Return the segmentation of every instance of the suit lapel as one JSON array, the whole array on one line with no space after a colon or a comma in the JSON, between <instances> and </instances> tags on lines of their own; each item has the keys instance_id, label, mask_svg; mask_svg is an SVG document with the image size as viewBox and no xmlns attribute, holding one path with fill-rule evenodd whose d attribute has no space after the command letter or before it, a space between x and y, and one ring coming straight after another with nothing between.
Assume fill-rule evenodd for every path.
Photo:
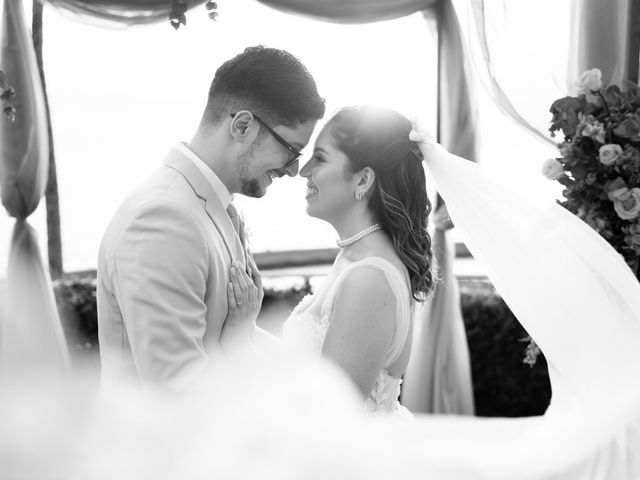
<instances>
[{"instance_id":1,"label":"suit lapel","mask_svg":"<svg viewBox=\"0 0 640 480\"><path fill-rule=\"evenodd\" d=\"M204 200L205 204L205 211L218 231L232 259L237 260L246 267L246 262L245 251L229 217L221 201L210 184L190 159L181 153L179 149L173 147L163 163L169 167L179 172L187 181L191 186L198 197Z\"/></svg>"}]
</instances>

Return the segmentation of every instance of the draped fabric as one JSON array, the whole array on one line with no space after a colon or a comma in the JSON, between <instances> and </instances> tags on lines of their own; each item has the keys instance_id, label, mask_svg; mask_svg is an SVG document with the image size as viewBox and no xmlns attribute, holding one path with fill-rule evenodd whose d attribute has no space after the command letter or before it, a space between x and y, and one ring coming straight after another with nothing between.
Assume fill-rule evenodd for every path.
<instances>
[{"instance_id":1,"label":"draped fabric","mask_svg":"<svg viewBox=\"0 0 640 480\"><path fill-rule=\"evenodd\" d=\"M331 0L320 2L313 0L258 0L264 4L285 12L337 23L363 23L393 19L422 10L427 15L435 15L438 23L439 81L438 104L438 140L453 152L467 158L476 159L476 109L458 21L451 0L401 0L390 2L383 0ZM437 413L472 413L474 408L458 407L472 405L469 366L458 360L468 358L468 349L465 337L458 334L463 328L457 290L450 285L456 279L450 274L444 281L449 283L449 288L438 288L428 308L423 308L415 319L417 323L430 323L430 328L419 329L414 337L413 352L437 348L428 355L417 355L412 358L403 382L403 402L413 411ZM437 237L441 241L433 246L445 257L449 256L450 242L446 241L447 233L443 232ZM433 364L434 358L441 358L449 366L439 375L434 375L434 369L444 364ZM442 398L434 404L430 400L433 396ZM432 409L433 405L438 405L442 408ZM437 332L437 338L430 337Z\"/></svg>"},{"instance_id":2,"label":"draped fabric","mask_svg":"<svg viewBox=\"0 0 640 480\"><path fill-rule=\"evenodd\" d=\"M620 255L594 230L554 201L498 181L478 166L450 154L437 144L425 144L426 165L447 205L453 222L462 232L467 246L523 326L541 348L549 366L553 395L551 405L545 414L530 421L511 420L511 427L526 427L512 438L506 428L501 435L476 421L477 431L468 422L456 421L457 426L473 438L468 447L482 439L482 443L499 439L503 443L492 463L493 472L485 478L637 478L639 473L640 421L640 349L640 284ZM523 467L522 475L499 470L512 462ZM471 452L459 443L458 451ZM500 430L508 425L495 424ZM531 448L524 448L529 439Z\"/></svg>"},{"instance_id":3,"label":"draped fabric","mask_svg":"<svg viewBox=\"0 0 640 480\"><path fill-rule=\"evenodd\" d=\"M4 314L0 332L2 342L0 348L0 367L2 371L2 380L46 381L50 382L64 379L69 372L70 364L69 356L59 317L48 271L42 259L34 229L23 219L17 219L14 230L7 273L8 283Z\"/></svg>"},{"instance_id":4,"label":"draped fabric","mask_svg":"<svg viewBox=\"0 0 640 480\"><path fill-rule=\"evenodd\" d=\"M485 4L485 0L471 0L473 25L476 36L471 41L477 41L477 45L481 53L481 61L487 77L487 89L493 100L503 113L510 119L540 140L551 145L556 145L546 134L535 127L518 111L504 90L499 80L492 61L492 50L489 45L487 31L490 26L486 17ZM467 33L471 36L471 32Z\"/></svg>"},{"instance_id":5,"label":"draped fabric","mask_svg":"<svg viewBox=\"0 0 640 480\"><path fill-rule=\"evenodd\" d=\"M453 243L447 230L436 230L432 239L434 255L438 265L438 274L442 280L437 286L434 296L416 310L412 354L403 382L402 403L414 412L471 415L475 412L467 341L462 317L459 292L453 270ZM476 135L477 113L469 66L465 52L460 27L451 0L439 2L436 13L438 22L439 79L438 106L438 141L450 151L471 160L476 160ZM437 213L431 221L438 224Z\"/></svg>"},{"instance_id":6,"label":"draped fabric","mask_svg":"<svg viewBox=\"0 0 640 480\"><path fill-rule=\"evenodd\" d=\"M468 248L486 270L489 277L520 322L541 348L548 362L553 390L552 407L569 406L576 402L583 406L599 405L609 397L637 390L640 376L640 351L637 347L640 336L640 285L620 255L601 237L586 224L552 200L547 200L522 189L518 192L492 179L490 175L432 145L426 153L430 158L427 165L447 203L453 222L462 230Z\"/></svg>"},{"instance_id":7,"label":"draped fabric","mask_svg":"<svg viewBox=\"0 0 640 480\"><path fill-rule=\"evenodd\" d=\"M485 88L496 105L507 117L546 144L555 145L547 131L548 118L546 106L567 92L576 94L574 84L584 70L598 67L602 72L604 82L620 84L626 80L638 81L638 42L629 42L636 33L630 15L630 0L574 0L570 2L532 1L514 4L505 0L469 0L469 2L458 2L459 11L467 11L469 19L463 30L466 34L467 46ZM539 111L527 111L524 105L531 96L534 88L537 96L547 99ZM517 15L515 11L523 9L526 4L532 13L554 11L546 16L542 26L537 23L538 18ZM508 79L514 68L525 68L517 81ZM545 28L550 34L542 37L538 35L539 28Z\"/></svg>"},{"instance_id":8,"label":"draped fabric","mask_svg":"<svg viewBox=\"0 0 640 480\"><path fill-rule=\"evenodd\" d=\"M1 340L0 363L4 368L13 369L24 364L28 357L32 362L56 371L64 371L68 366L68 355L47 270L44 266L39 251L35 232L28 224L27 219L36 208L45 191L48 172L48 142L44 98L31 38L26 26L21 2L5 0L2 18L2 49L0 55L0 69L7 74L9 84L15 89L15 122L0 118L0 192L3 204L9 215L16 218L10 250L7 275L7 287L0 331Z\"/></svg>"},{"instance_id":9,"label":"draped fabric","mask_svg":"<svg viewBox=\"0 0 640 480\"><path fill-rule=\"evenodd\" d=\"M73 13L88 21L100 20L119 25L134 25L168 21L174 10L174 2L170 0L38 0L44 4L49 4L64 11ZM179 3L186 5L187 9L205 3L206 0L183 0Z\"/></svg>"},{"instance_id":10,"label":"draped fabric","mask_svg":"<svg viewBox=\"0 0 640 480\"><path fill-rule=\"evenodd\" d=\"M454 154L473 161L477 160L477 143L476 136L478 116L476 100L473 88L471 67L465 49L460 25L453 5L452 0L441 0L436 11L438 22L438 51L439 55L438 102L438 126L437 139L440 144Z\"/></svg>"},{"instance_id":11,"label":"draped fabric","mask_svg":"<svg viewBox=\"0 0 640 480\"><path fill-rule=\"evenodd\" d=\"M257 0L261 3L287 13L307 16L314 19L337 23L349 23L358 24L395 19L432 7L441 0L396 0L392 2L385 0L325 0L321 2L314 0Z\"/></svg>"},{"instance_id":12,"label":"draped fabric","mask_svg":"<svg viewBox=\"0 0 640 480\"><path fill-rule=\"evenodd\" d=\"M462 0L456 3L457 11L464 20L463 31L468 54L476 69L476 78L486 91L494 103L506 117L542 142L552 147L556 144L549 138L546 127L548 120L546 107L534 112L526 110L525 105L540 106L529 101L534 91L536 97L546 97L549 103L565 88L557 88L557 75L562 72L564 85L565 64L559 73L556 68L556 58L566 59L562 48L569 38L566 24L570 21L568 9L561 4L549 1L543 4L533 1L513 3L506 0L493 0L489 2L482 0ZM554 34L541 37L537 34L541 25L530 15L526 15L528 10L532 13L545 12L545 27ZM522 71L522 75L514 76L513 71ZM538 28L535 32L529 30L533 24ZM550 9L554 11L553 15L549 14Z\"/></svg>"},{"instance_id":13,"label":"draped fabric","mask_svg":"<svg viewBox=\"0 0 640 480\"><path fill-rule=\"evenodd\" d=\"M629 30L632 26L629 21L629 7L630 0L609 0L605 2L598 0L573 0L572 4L571 27L572 35L569 59L568 82L570 87L583 71L593 68L599 68L602 72L602 79L606 84L614 83L620 85L622 81L630 78L630 73L637 82L638 72L627 72L627 58L630 53L635 55L637 59L638 51L629 52ZM637 71L637 60L635 63Z\"/></svg>"},{"instance_id":14,"label":"draped fabric","mask_svg":"<svg viewBox=\"0 0 640 480\"><path fill-rule=\"evenodd\" d=\"M417 308L413 334L414 338L410 363L403 382L402 403L415 412L473 415L475 411L468 346L461 310L459 288L453 268L454 256L454 246L447 236L447 230L437 228L432 238L434 249L434 254L438 267L438 274L442 280L437 287L437 292L434 297Z\"/></svg>"}]
</instances>

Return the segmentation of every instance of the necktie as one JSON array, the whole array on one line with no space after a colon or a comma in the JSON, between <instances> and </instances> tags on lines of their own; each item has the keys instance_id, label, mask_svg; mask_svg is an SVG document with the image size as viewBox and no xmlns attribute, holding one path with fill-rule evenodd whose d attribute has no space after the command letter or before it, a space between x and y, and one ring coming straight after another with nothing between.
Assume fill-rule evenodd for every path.
<instances>
[{"instance_id":1,"label":"necktie","mask_svg":"<svg viewBox=\"0 0 640 480\"><path fill-rule=\"evenodd\" d=\"M245 247L245 239L244 224L238 213L238 211L231 202L227 208L227 212L236 231L243 247Z\"/></svg>"}]
</instances>

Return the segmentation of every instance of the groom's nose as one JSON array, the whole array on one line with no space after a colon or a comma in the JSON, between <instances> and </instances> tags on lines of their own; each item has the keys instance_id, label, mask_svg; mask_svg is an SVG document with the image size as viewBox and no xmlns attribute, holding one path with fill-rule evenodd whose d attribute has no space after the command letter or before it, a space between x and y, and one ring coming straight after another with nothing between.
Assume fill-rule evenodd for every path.
<instances>
[{"instance_id":1,"label":"groom's nose","mask_svg":"<svg viewBox=\"0 0 640 480\"><path fill-rule=\"evenodd\" d=\"M295 177L297 175L299 167L299 160L287 167L283 170L287 175L291 177Z\"/></svg>"}]
</instances>

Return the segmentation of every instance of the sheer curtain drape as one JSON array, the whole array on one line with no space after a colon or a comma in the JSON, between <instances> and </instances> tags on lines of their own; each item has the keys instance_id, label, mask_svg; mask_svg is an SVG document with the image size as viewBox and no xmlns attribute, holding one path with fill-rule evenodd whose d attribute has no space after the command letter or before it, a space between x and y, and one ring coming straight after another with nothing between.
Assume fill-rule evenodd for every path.
<instances>
[{"instance_id":1,"label":"sheer curtain drape","mask_svg":"<svg viewBox=\"0 0 640 480\"><path fill-rule=\"evenodd\" d=\"M403 383L402 402L414 412L473 415L475 411L469 353L461 309L459 289L453 267L455 259L454 246L449 230L436 228L432 238L435 259L438 265L438 274L441 279L434 296L416 310L412 355ZM470 160L476 161L477 141L476 137L477 115L476 101L472 85L472 74L464 47L459 23L451 1L442 1L437 7L439 59L438 126L438 141L451 152ZM434 213L432 221L437 224L442 223L447 213L439 210Z\"/></svg>"},{"instance_id":2,"label":"sheer curtain drape","mask_svg":"<svg viewBox=\"0 0 640 480\"><path fill-rule=\"evenodd\" d=\"M476 107L458 21L451 0L401 0L394 2L382 0L331 0L323 2L312 0L258 0L263 4L290 13L338 23L362 23L393 19L422 10L426 16L436 16L438 28L439 81L438 104L438 140L453 153L471 159L476 157ZM433 299L417 311L413 350L414 354L404 378L402 400L407 407L417 412L470 414L474 412L468 350L463 324L455 275L453 275L451 255L453 246L447 232L439 231L434 237L434 251L442 267L440 274L444 280Z\"/></svg>"},{"instance_id":3,"label":"sheer curtain drape","mask_svg":"<svg viewBox=\"0 0 640 480\"><path fill-rule=\"evenodd\" d=\"M9 84L15 89L15 122L3 117L0 121L0 191L3 205L10 216L16 219L11 243L7 274L7 283L0 326L0 364L8 373L32 364L43 368L34 369L32 374L49 366L50 372L66 372L69 366L68 355L54 299L48 272L44 266L38 246L35 232L27 220L37 207L45 191L48 173L48 137L43 93L31 37L25 24L22 2L5 0L2 14L2 49L0 55L0 67L7 75Z\"/></svg>"},{"instance_id":4,"label":"sheer curtain drape","mask_svg":"<svg viewBox=\"0 0 640 480\"><path fill-rule=\"evenodd\" d=\"M561 2L550 0L527 0L517 3L506 0L454 0L458 12L464 19L462 28L468 51L476 68L477 78L484 87L497 107L510 119L541 141L552 147L556 144L549 136L548 127L549 119L548 108L555 99L576 93L574 83L583 71L596 67L602 71L604 82L619 84L627 80L638 82L638 42L630 43L633 26L630 16L630 0L576 0ZM531 102L532 97L540 99L540 103ZM548 35L540 35L541 30L547 31Z\"/></svg>"},{"instance_id":5,"label":"sheer curtain drape","mask_svg":"<svg viewBox=\"0 0 640 480\"><path fill-rule=\"evenodd\" d=\"M609 0L605 2L597 0L573 0L571 15L571 39L568 70L569 88L573 82L584 70L597 67L603 72L603 82L620 84L628 80L638 82L638 55L637 46L630 45L630 30L634 20L630 16L630 4L632 0ZM635 62L628 62L628 57L635 54ZM635 71L629 69L634 65Z\"/></svg>"},{"instance_id":6,"label":"sheer curtain drape","mask_svg":"<svg viewBox=\"0 0 640 480\"><path fill-rule=\"evenodd\" d=\"M364 23L387 20L398 18L426 9L432 8L441 0L396 0L392 2L384 0L326 0L321 2L314 0L258 0L259 2L287 13L308 16L320 20L337 23Z\"/></svg>"},{"instance_id":7,"label":"sheer curtain drape","mask_svg":"<svg viewBox=\"0 0 640 480\"><path fill-rule=\"evenodd\" d=\"M168 21L174 10L176 2L169 0L38 0L44 4L48 4L67 12L78 15L81 19L93 22L97 20L104 21L123 26ZM204 3L207 0L181 0L181 3L189 9Z\"/></svg>"}]
</instances>

